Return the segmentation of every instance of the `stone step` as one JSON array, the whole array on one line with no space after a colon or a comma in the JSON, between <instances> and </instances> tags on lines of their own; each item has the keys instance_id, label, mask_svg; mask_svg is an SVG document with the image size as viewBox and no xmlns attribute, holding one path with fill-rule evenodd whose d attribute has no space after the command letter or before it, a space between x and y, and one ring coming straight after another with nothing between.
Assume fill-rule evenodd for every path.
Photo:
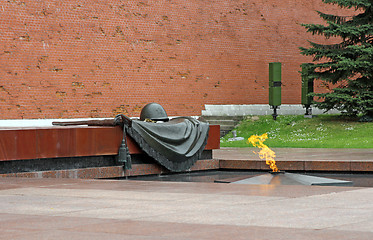
<instances>
[{"instance_id":1,"label":"stone step","mask_svg":"<svg viewBox=\"0 0 373 240\"><path fill-rule=\"evenodd\" d=\"M244 116L218 116L214 115L208 116L202 115L201 117L207 121L212 120L229 120L240 121L244 119L246 117Z\"/></svg>"},{"instance_id":2,"label":"stone step","mask_svg":"<svg viewBox=\"0 0 373 240\"><path fill-rule=\"evenodd\" d=\"M239 123L240 121L244 119L244 116L201 116L201 120L202 119L212 125L220 125L220 137L224 136L225 135L235 128Z\"/></svg>"},{"instance_id":3,"label":"stone step","mask_svg":"<svg viewBox=\"0 0 373 240\"><path fill-rule=\"evenodd\" d=\"M224 126L222 125L230 126L234 126L239 123L238 121L230 120L207 120L207 122L211 125L217 125Z\"/></svg>"},{"instance_id":4,"label":"stone step","mask_svg":"<svg viewBox=\"0 0 373 240\"><path fill-rule=\"evenodd\" d=\"M225 131L229 131L233 130L235 126L229 125L220 125L220 131L224 130Z\"/></svg>"}]
</instances>

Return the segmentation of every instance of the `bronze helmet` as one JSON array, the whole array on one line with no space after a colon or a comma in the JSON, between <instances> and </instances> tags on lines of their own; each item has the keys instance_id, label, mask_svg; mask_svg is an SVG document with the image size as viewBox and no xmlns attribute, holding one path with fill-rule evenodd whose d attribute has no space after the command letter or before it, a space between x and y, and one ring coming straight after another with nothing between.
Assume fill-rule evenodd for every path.
<instances>
[{"instance_id":1,"label":"bronze helmet","mask_svg":"<svg viewBox=\"0 0 373 240\"><path fill-rule=\"evenodd\" d=\"M156 103L150 103L146 105L145 105L141 111L140 118L141 121L148 119L155 121L168 121L169 119L164 109L160 104Z\"/></svg>"}]
</instances>

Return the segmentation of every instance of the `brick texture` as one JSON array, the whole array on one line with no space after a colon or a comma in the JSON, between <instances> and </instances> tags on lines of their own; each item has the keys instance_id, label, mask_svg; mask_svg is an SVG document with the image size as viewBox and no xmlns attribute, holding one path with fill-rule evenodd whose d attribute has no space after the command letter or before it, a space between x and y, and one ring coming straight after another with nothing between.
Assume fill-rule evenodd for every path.
<instances>
[{"instance_id":1,"label":"brick texture","mask_svg":"<svg viewBox=\"0 0 373 240\"><path fill-rule=\"evenodd\" d=\"M347 14L337 7L326 5L319 0L250 0L215 0L211 1L193 0L126 1L122 0L41 1L27 0L9 0L0 2L0 119L45 118L111 117L121 113L136 117L147 102L158 102L164 106L169 115L199 115L205 104L268 104L268 63L278 61L283 63L283 104L300 104L300 64L312 60L299 54L298 46L308 46L308 40L324 43L323 38L306 33L300 23L323 23L315 11Z\"/></svg>"}]
</instances>

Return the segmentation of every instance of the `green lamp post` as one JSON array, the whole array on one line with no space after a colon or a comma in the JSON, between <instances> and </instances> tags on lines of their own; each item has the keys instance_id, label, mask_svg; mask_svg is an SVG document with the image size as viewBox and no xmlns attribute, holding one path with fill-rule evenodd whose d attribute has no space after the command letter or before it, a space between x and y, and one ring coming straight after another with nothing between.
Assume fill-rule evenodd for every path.
<instances>
[{"instance_id":1,"label":"green lamp post","mask_svg":"<svg viewBox=\"0 0 373 240\"><path fill-rule=\"evenodd\" d=\"M302 64L302 80L301 99L301 103L306 109L305 117L311 117L312 115L312 111L311 104L312 106L313 97L309 95L311 94L309 93L313 93L314 89L314 78L306 74L309 67L309 64Z\"/></svg>"},{"instance_id":2,"label":"green lamp post","mask_svg":"<svg viewBox=\"0 0 373 240\"><path fill-rule=\"evenodd\" d=\"M274 120L276 120L278 115L277 114L277 110L281 104L281 63L279 62L272 62L270 63L269 64L269 104L274 111L272 115Z\"/></svg>"}]
</instances>

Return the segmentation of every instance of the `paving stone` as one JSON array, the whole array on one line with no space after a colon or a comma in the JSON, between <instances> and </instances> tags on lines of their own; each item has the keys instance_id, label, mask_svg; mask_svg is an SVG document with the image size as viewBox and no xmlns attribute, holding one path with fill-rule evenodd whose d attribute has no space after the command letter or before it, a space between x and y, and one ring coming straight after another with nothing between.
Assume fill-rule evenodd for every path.
<instances>
[{"instance_id":1,"label":"paving stone","mask_svg":"<svg viewBox=\"0 0 373 240\"><path fill-rule=\"evenodd\" d=\"M0 178L0 223L1 239L184 239L305 239L357 239L361 240L373 239L373 188L321 186L252 185L192 182L169 182L63 179ZM359 152L354 150L327 150L311 151L307 149L284 149L278 151L279 161L324 161L373 162L370 149ZM217 153L223 159L229 156L237 161L246 161L248 150L226 149L230 151Z\"/></svg>"}]
</instances>

